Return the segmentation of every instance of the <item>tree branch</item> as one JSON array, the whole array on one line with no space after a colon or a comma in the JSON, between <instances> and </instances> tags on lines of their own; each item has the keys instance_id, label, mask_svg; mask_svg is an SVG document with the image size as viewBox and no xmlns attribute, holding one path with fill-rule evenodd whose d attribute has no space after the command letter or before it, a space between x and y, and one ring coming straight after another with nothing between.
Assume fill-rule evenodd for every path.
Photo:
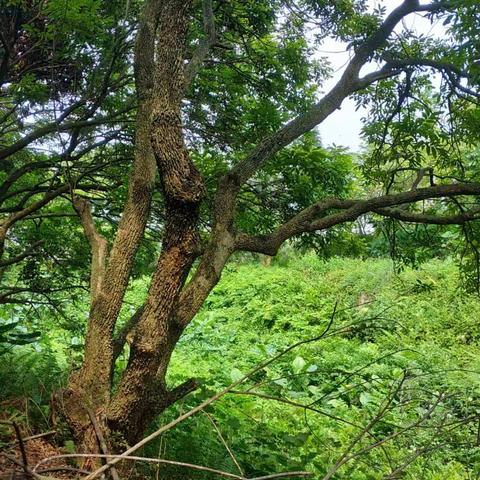
<instances>
[{"instance_id":1,"label":"tree branch","mask_svg":"<svg viewBox=\"0 0 480 480\"><path fill-rule=\"evenodd\" d=\"M401 209L387 208L374 210L374 213L406 222L427 224L446 225L462 225L468 222L480 219L480 208L478 208L455 215L445 216L429 214L413 213Z\"/></svg>"},{"instance_id":2,"label":"tree branch","mask_svg":"<svg viewBox=\"0 0 480 480\"><path fill-rule=\"evenodd\" d=\"M441 4L420 5L418 1L404 0L401 5L390 13L375 33L364 42L356 51L337 84L316 104L310 110L291 121L272 135L261 141L259 145L242 161L235 166L229 174L230 182L237 188L248 180L267 159L284 147L325 120L330 114L340 107L345 98L357 91L380 79L397 74L402 70L388 65L377 72L359 78L359 73L364 64L369 60L374 52L384 44L398 23L406 16L411 13L423 11L434 11L445 7Z\"/></svg>"},{"instance_id":3,"label":"tree branch","mask_svg":"<svg viewBox=\"0 0 480 480\"><path fill-rule=\"evenodd\" d=\"M16 263L18 263L27 257L33 255L33 253L36 248L44 243L44 239L35 242L30 246L22 253L13 257L10 257L6 259L2 260L0 260L0 267L4 267L12 265Z\"/></svg>"},{"instance_id":4,"label":"tree branch","mask_svg":"<svg viewBox=\"0 0 480 480\"><path fill-rule=\"evenodd\" d=\"M189 87L202 64L206 58L211 48L215 43L217 38L213 8L212 4L212 0L203 0L202 7L203 5L203 22L205 35L200 41L194 53L185 70L185 88Z\"/></svg>"},{"instance_id":5,"label":"tree branch","mask_svg":"<svg viewBox=\"0 0 480 480\"><path fill-rule=\"evenodd\" d=\"M11 145L0 150L0 160L1 160L10 156L26 147L32 143L54 132L64 132L85 127L96 126L115 121L122 121L117 117L132 110L133 106L129 105L128 107L119 110L113 115L106 115L87 120L81 120L62 123L58 120L49 123L43 126L37 128Z\"/></svg>"},{"instance_id":6,"label":"tree branch","mask_svg":"<svg viewBox=\"0 0 480 480\"><path fill-rule=\"evenodd\" d=\"M196 379L191 378L182 383L171 390L167 394L167 405L171 405L187 395L198 388L199 384Z\"/></svg>"},{"instance_id":7,"label":"tree branch","mask_svg":"<svg viewBox=\"0 0 480 480\"><path fill-rule=\"evenodd\" d=\"M298 234L326 229L339 224L351 221L368 212L374 212L389 216L395 215L407 221L414 221L419 220L427 224L427 220L440 224L442 220L437 216L414 214L398 210L385 210L386 207L413 203L421 200L462 195L480 195L480 184L466 183L441 185L394 194L380 196L365 200L361 199L355 200L327 199L308 207L270 234L262 236L250 236L243 234L236 235L235 249L249 251L271 255L275 255L284 241ZM476 209L461 216L446 217L445 224L462 223L477 218L478 212ZM339 209L343 211L320 217L323 213L331 209Z\"/></svg>"},{"instance_id":8,"label":"tree branch","mask_svg":"<svg viewBox=\"0 0 480 480\"><path fill-rule=\"evenodd\" d=\"M447 8L448 4L440 2L423 5L414 0L405 0L388 15L377 31L358 48L337 84L318 102L306 112L296 117L270 136L265 138L251 151L249 155L233 167L220 181L215 197L213 217L214 221L211 239L206 247L199 265L192 279L181 294L174 316L178 325L185 326L190 321L201 306L213 287L217 284L224 266L235 249L240 247L262 252L275 252L278 247L268 248L242 245L242 241L235 246L234 218L237 196L242 185L273 155L292 142L324 121L328 116L341 107L344 100L353 93L366 87L376 81L396 75L403 70L387 64L378 71L359 77L360 70L369 60L377 49L382 46L389 37L397 24L408 14L416 12L435 12Z\"/></svg>"},{"instance_id":9,"label":"tree branch","mask_svg":"<svg viewBox=\"0 0 480 480\"><path fill-rule=\"evenodd\" d=\"M3 256L6 237L9 230L14 223L26 217L31 213L38 210L55 198L66 192L70 189L70 185L64 185L54 190L47 193L39 200L31 204L20 211L10 214L0 225L0 258Z\"/></svg>"},{"instance_id":10,"label":"tree branch","mask_svg":"<svg viewBox=\"0 0 480 480\"><path fill-rule=\"evenodd\" d=\"M92 480L116 464L123 459L128 458L129 455L172 428L201 411L231 391L239 385L259 371L263 369L291 351L302 345L313 343L332 335L337 332L329 333L333 322L336 311L336 307L329 323L323 332L319 335L309 339L301 340L293 344L269 358L252 369L241 378L233 382L227 387L167 424L158 429L129 448L92 473L83 479L86 480ZM275 476L259 477L255 480L274 478ZM275 474L277 476L283 474Z\"/></svg>"},{"instance_id":11,"label":"tree branch","mask_svg":"<svg viewBox=\"0 0 480 480\"><path fill-rule=\"evenodd\" d=\"M108 459L107 465L114 463L117 460L131 460L178 466L200 471L207 472L211 474L233 479L238 480L273 480L279 478L293 477L304 476L302 477L313 475L309 472L296 471L294 472L285 472L259 477L248 478L227 472L204 466L171 460L155 458L124 455L84 454L78 453L80 454L65 454L52 456L42 460L35 466L35 469L42 464L48 461L64 458L103 458ZM95 477L91 474L85 477L85 480L90 479ZM45 477L42 477L45 480Z\"/></svg>"},{"instance_id":12,"label":"tree branch","mask_svg":"<svg viewBox=\"0 0 480 480\"><path fill-rule=\"evenodd\" d=\"M95 300L100 290L105 275L106 261L108 253L108 242L97 230L91 212L91 208L89 202L78 195L73 195L73 205L79 216L87 239L91 247L92 255L90 281L90 294L92 304Z\"/></svg>"},{"instance_id":13,"label":"tree branch","mask_svg":"<svg viewBox=\"0 0 480 480\"><path fill-rule=\"evenodd\" d=\"M88 414L95 432L100 447L103 454L107 456L109 455L108 447L107 446L103 433L94 413L90 409L86 409ZM113 467L110 469L113 480L121 480L115 467Z\"/></svg>"},{"instance_id":14,"label":"tree branch","mask_svg":"<svg viewBox=\"0 0 480 480\"><path fill-rule=\"evenodd\" d=\"M24 175L34 170L38 169L49 168L54 164L50 161L39 161L37 162L30 162L17 169L10 173L8 177L4 180L0 187L0 193L2 196L0 199L1 202L3 200L3 196L15 182L19 179Z\"/></svg>"},{"instance_id":15,"label":"tree branch","mask_svg":"<svg viewBox=\"0 0 480 480\"><path fill-rule=\"evenodd\" d=\"M117 359L121 353L126 342L129 334L137 324L143 313L144 307L142 304L135 312L120 330L116 336L113 341L113 362Z\"/></svg>"}]
</instances>

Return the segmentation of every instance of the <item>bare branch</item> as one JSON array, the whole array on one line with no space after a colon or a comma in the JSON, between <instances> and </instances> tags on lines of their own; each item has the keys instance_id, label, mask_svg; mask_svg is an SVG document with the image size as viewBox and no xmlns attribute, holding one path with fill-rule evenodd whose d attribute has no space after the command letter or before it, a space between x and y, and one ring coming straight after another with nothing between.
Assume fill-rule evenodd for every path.
<instances>
[{"instance_id":1,"label":"bare branch","mask_svg":"<svg viewBox=\"0 0 480 480\"><path fill-rule=\"evenodd\" d=\"M19 466L24 470L26 475L37 480L58 480L54 477L49 477L40 475L32 470L22 462L20 461L14 457L3 452L0 452L0 455L4 456L7 459L11 462L18 466Z\"/></svg>"},{"instance_id":2,"label":"bare branch","mask_svg":"<svg viewBox=\"0 0 480 480\"><path fill-rule=\"evenodd\" d=\"M96 435L98 440L98 442L102 452L108 457L109 453L106 442L99 424L96 418L94 413L89 409L87 409L87 412L91 421ZM112 480L120 480L118 473L115 467L112 467L111 470Z\"/></svg>"},{"instance_id":3,"label":"bare branch","mask_svg":"<svg viewBox=\"0 0 480 480\"><path fill-rule=\"evenodd\" d=\"M329 480L338 470L342 466L351 460L363 454L368 452L385 443L420 425L427 420L428 420L433 412L444 398L443 394L440 394L424 414L417 420L397 430L383 438L362 448L359 450L350 454L349 451L344 453L341 457L326 475L321 480ZM377 414L367 427L370 429L372 422L376 423L379 418Z\"/></svg>"},{"instance_id":4,"label":"bare branch","mask_svg":"<svg viewBox=\"0 0 480 480\"><path fill-rule=\"evenodd\" d=\"M90 243L92 254L90 281L90 288L91 302L93 303L97 296L101 288L105 274L106 264L106 260L108 253L108 242L97 230L91 212L91 208L88 201L74 194L73 199L73 205L79 216L87 239Z\"/></svg>"},{"instance_id":5,"label":"bare branch","mask_svg":"<svg viewBox=\"0 0 480 480\"><path fill-rule=\"evenodd\" d=\"M367 200L355 200L327 199L308 207L269 235L259 236L250 236L242 234L237 235L235 246L237 250L252 251L269 255L275 255L282 243L293 236L303 233L326 229L339 224L351 221L368 212L373 212L398 216L403 215L404 220L413 221L417 218L425 223L430 219L434 223L442 223L438 217L433 218L426 216L419 217L415 214L396 210L392 211L382 209L392 206L413 203L425 199L447 197L462 195L480 195L480 184L466 183L448 185L441 185L371 198ZM474 210L463 218L457 216L448 218L445 224L456 223L464 223L469 220L475 219L478 212ZM321 214L331 209L341 209L341 212L334 213L318 218Z\"/></svg>"},{"instance_id":6,"label":"bare branch","mask_svg":"<svg viewBox=\"0 0 480 480\"><path fill-rule=\"evenodd\" d=\"M208 413L204 411L203 412L203 413L208 419L214 428L219 438L233 462L239 471L240 475L245 476L243 470L234 455L216 423L212 416Z\"/></svg>"},{"instance_id":7,"label":"bare branch","mask_svg":"<svg viewBox=\"0 0 480 480\"><path fill-rule=\"evenodd\" d=\"M260 477L256 477L248 479L242 476L204 466L171 460L136 456L113 455L91 454L66 454L49 457L43 460L36 465L35 469L42 464L48 461L64 458L101 458L112 459L108 462L111 463L117 459L124 460L130 460L141 461L151 463L157 463L178 466L200 471L208 472L222 477L231 478L237 480L273 480L278 478L282 478L300 476L308 476L313 475L309 472L284 472ZM86 480L92 476L92 473L83 479Z\"/></svg>"},{"instance_id":8,"label":"bare branch","mask_svg":"<svg viewBox=\"0 0 480 480\"><path fill-rule=\"evenodd\" d=\"M12 425L16 434L18 441L22 457L23 465L24 463L25 470L29 475L28 470L29 465L24 443L18 424L16 422L12 422Z\"/></svg>"},{"instance_id":9,"label":"bare branch","mask_svg":"<svg viewBox=\"0 0 480 480\"><path fill-rule=\"evenodd\" d=\"M211 48L215 43L217 38L213 8L212 4L212 0L203 0L203 12L204 36L200 41L194 53L185 70L185 88L187 88L192 82L199 69L206 58Z\"/></svg>"},{"instance_id":10,"label":"bare branch","mask_svg":"<svg viewBox=\"0 0 480 480\"><path fill-rule=\"evenodd\" d=\"M363 426L354 423L347 420L331 414L324 410L318 409L307 404L303 404L290 400L286 398L277 397L259 392L247 390L248 391L230 391L231 394L252 396L264 399L286 404L298 408L314 412L336 421L341 422L347 424L356 428L363 428Z\"/></svg>"},{"instance_id":11,"label":"bare branch","mask_svg":"<svg viewBox=\"0 0 480 480\"><path fill-rule=\"evenodd\" d=\"M58 432L55 430L50 430L52 431L42 432L42 433L26 437L22 438L24 443L29 441L32 440L45 437L48 436L54 435ZM13 444L18 443L18 440L17 442L13 442Z\"/></svg>"}]
</instances>

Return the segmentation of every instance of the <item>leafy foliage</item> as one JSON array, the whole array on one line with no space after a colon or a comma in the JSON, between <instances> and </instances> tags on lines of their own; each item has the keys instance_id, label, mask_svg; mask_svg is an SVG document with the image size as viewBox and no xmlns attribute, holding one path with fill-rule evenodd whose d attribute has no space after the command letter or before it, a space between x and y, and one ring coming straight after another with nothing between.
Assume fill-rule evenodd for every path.
<instances>
[{"instance_id":1,"label":"leafy foliage","mask_svg":"<svg viewBox=\"0 0 480 480\"><path fill-rule=\"evenodd\" d=\"M183 337L174 355L170 380L174 384L193 375L202 381L202 387L161 417L162 424L243 375L254 365L301 339L315 337L325 330L334 312L331 330L340 329L339 333L296 349L256 375L240 390L246 393L230 395L167 434L159 444L149 446L146 453L155 456L160 452L166 458L212 466L234 472L238 469L225 449L226 442L244 473L251 476L286 470L309 469L321 476L334 464L359 432L385 404L386 399L393 395L392 407L355 447L354 452L420 420L441 394L443 399L426 422L359 456L340 469L336 478L363 479L384 478L388 471L398 467L416 450L424 452L407 468L406 478L463 478L476 472L478 452L474 446L476 435L476 412L480 404L478 351L480 334L476 319L480 313L480 303L475 295L459 295L457 289L459 272L450 259L431 261L417 270L406 268L398 275L388 260L333 259L326 262L311 254L299 256L293 252L281 254L268 268L256 262L242 260L232 263L205 306ZM40 428L47 427L49 395L66 376L66 366L75 366L80 344L75 330L62 329L52 324L49 335L42 335L33 347L17 346L3 353L0 380L8 388L2 391L2 399L25 395L35 403L29 414ZM133 284L126 303L141 303L147 284L140 278ZM168 467L162 467L164 478L176 478L184 473Z\"/></svg>"},{"instance_id":2,"label":"leafy foliage","mask_svg":"<svg viewBox=\"0 0 480 480\"><path fill-rule=\"evenodd\" d=\"M234 394L214 405L209 411L241 466L251 476L292 469L310 468L321 478L347 447L363 425L376 415L398 382L405 376L405 389L395 397L394 408L370 431L378 440L420 419L441 391L447 396L425 426L416 428L384 444L384 449L375 449L346 465L335 478L383 478L394 465L399 466L416 449L427 449L429 455L421 456L407 470L407 478L461 478L476 471L477 455L465 442L475 442L476 424L463 424L464 417L473 414L480 400L478 386L478 329L474 320L480 307L475 296L459 296L456 289L458 272L450 261L428 263L419 270L406 269L398 276L387 261L335 259L327 263L308 255L295 260L291 257L269 267L249 264L232 265L203 310L183 338L173 360L172 383L191 375L193 366L195 375L203 380L203 389L171 412L173 416L237 378L262 360L300 339L314 337L324 330L337 303L333 328L352 325L339 335L300 348L256 375L242 390L261 396ZM234 472L236 468L207 417L199 414L186 425L167 434L160 446L166 457L218 466ZM442 431L442 419L447 419L453 428ZM356 448L366 447L373 439L366 437ZM297 405L306 405L319 411L305 410Z\"/></svg>"},{"instance_id":3,"label":"leafy foliage","mask_svg":"<svg viewBox=\"0 0 480 480\"><path fill-rule=\"evenodd\" d=\"M460 226L415 226L379 217L380 212L326 231L296 237L270 267L260 266L245 253L229 264L223 278L174 351L169 381L174 385L194 374L203 382L200 389L168 412L172 416L240 377L255 364L300 339L324 335L321 341L308 343L253 376L246 385L152 446L168 457L257 476L281 470L311 469L317 477L359 479L396 478L404 468L408 479L468 478L479 475L478 438L478 297L469 294L480 285L479 221ZM48 424L48 397L80 363L90 302L88 298L90 251L72 204L74 194L89 199L97 231L112 244L127 192L128 170L134 156L135 112L137 105L132 60L141 2L90 0L0 0L0 153L4 156L0 168L1 255L0 328L1 382L9 416L19 414L11 398L24 397L35 404L33 417L27 406L20 414L41 428ZM446 27L442 38L428 38L405 25L368 54L370 65L401 65L398 72L354 93L359 107L368 107L363 132L366 147L359 156L340 148L325 149L314 133L290 137L289 147L276 152L239 190L232 228L251 235L266 235L311 205L332 196L340 200L415 190L426 186L479 181L478 154L480 115L478 106L479 6L476 0L457 1L423 16ZM329 35L343 42L354 56L387 15L386 6L361 0L238 1L216 2L213 14L219 34L183 101L182 119L188 151L205 180L207 197L201 206L200 236L211 238L214 193L221 177L296 115L312 111L332 70L317 48ZM144 240L135 259L130 288L122 307L118 329L143 305L165 223L165 204L157 184ZM408 213L451 215L476 206L479 199L457 198L407 206ZM205 35L201 8L193 8L185 64ZM117 361L117 376L128 366L128 346ZM313 250L332 261L324 263L311 253L301 258L299 252ZM180 473L170 467L161 473L176 479ZM389 254L395 261L396 270L385 258ZM453 256L461 265L459 271L452 263ZM457 287L461 278L467 294ZM358 258L338 259L339 254Z\"/></svg>"}]
</instances>

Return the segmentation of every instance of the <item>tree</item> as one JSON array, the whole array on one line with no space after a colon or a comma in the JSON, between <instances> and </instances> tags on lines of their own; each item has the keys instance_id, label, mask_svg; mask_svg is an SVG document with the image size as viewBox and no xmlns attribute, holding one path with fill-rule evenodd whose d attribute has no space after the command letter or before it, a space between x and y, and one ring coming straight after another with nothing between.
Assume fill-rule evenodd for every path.
<instances>
[{"instance_id":1,"label":"tree","mask_svg":"<svg viewBox=\"0 0 480 480\"><path fill-rule=\"evenodd\" d=\"M71 142L65 152L71 156L83 127L93 134L78 169L107 177L107 196L114 187L105 164L91 152L113 140L106 154L120 148L121 136L103 128L111 123L123 126L130 108L128 80L115 72L115 67L128 77L128 44L134 27L136 36L133 61L136 102L135 138L132 164L123 211L114 234L99 225L96 216L103 208L86 194L89 184L75 189L69 179L44 191L38 188L3 221L4 239L15 223L67 193L91 248L90 285L91 302L82 367L73 373L60 402L79 444L88 449L95 443L88 411L102 412L107 430L120 433L129 443L137 441L154 417L197 387L194 378L171 389L166 383L168 364L177 341L218 281L229 258L238 250L275 255L282 244L301 235L327 231L369 213L406 222L434 224L464 224L479 218L478 206L464 206L465 199L480 196L480 185L474 175L458 174L460 167L446 146L462 144L463 153L476 138L478 87L478 47L473 33L478 29L479 5L472 0L422 2L405 0L387 15L382 7L372 12L364 1L236 2L144 0L137 23L122 22L117 50L100 35L103 51L108 59L105 77L85 86L85 94L63 109L60 117L23 135L17 131L0 151L0 158L17 160L20 151L31 153L34 142L54 132L69 132ZM298 183L299 177L286 175L290 168L284 155L296 155L303 144L308 160L321 150L310 132L353 95L361 103L373 102L369 133L373 152L363 166L373 195L353 197L345 173L337 175L338 184L312 203L308 196L284 200L267 228L261 224L264 214L249 216L258 223L246 229L240 221L247 201L254 198L256 212L261 210L273 181ZM153 220L162 234L161 248L144 304L121 329L116 327L135 260L154 206L162 206L161 214ZM314 23L319 41L329 34L350 44L351 57L335 87L319 98L314 87L328 71L325 65L310 61L306 30ZM445 42L438 43L400 28L403 18L416 14L450 25ZM437 99L438 109L448 102L449 110L435 110L422 98L433 90L432 71L443 77ZM129 339L129 363L114 386L115 362ZM423 119L433 132L447 122L456 135L424 135L418 127ZM325 164L318 162L311 181L328 186ZM8 174L7 187L27 168L43 169L41 165L29 164ZM26 258L37 245L33 244L17 255L13 264ZM412 113L412 102L421 93L416 105L428 118ZM429 200L431 212L418 209L418 202ZM4 41L4 63L8 65L12 56ZM87 2L91 8L107 8L100 2ZM429 151L425 157L411 154L421 148ZM378 67L369 73L361 74L365 65ZM296 163L303 173L311 164ZM111 18L119 23L118 5ZM339 159L339 152L322 154ZM39 201L27 203L40 192ZM409 186L407 172L414 172ZM52 105L51 96L43 104ZM79 12L86 6L78 2ZM74 112L75 120L66 120Z\"/></svg>"},{"instance_id":2,"label":"tree","mask_svg":"<svg viewBox=\"0 0 480 480\"><path fill-rule=\"evenodd\" d=\"M72 266L81 264L81 256L89 252L82 247L82 241L73 236L67 242L65 236L76 222L69 195L75 191L96 197L119 186L118 182L110 180L113 171L126 164L124 157L131 132L128 126L129 116L135 105L127 97L131 75L127 61L123 56L131 43L128 28L122 25L117 4L101 5L97 2L81 0L66 7L65 2L0 2L1 43L0 54L2 59L0 81L2 102L0 106L1 160L0 210L2 217L0 232L0 266L3 275L6 268L11 269L9 278L3 277L0 303L28 304L33 307L45 304L58 305L56 297L67 290L73 294L82 279ZM68 286L60 277L70 277ZM111 147L112 142L123 140Z\"/></svg>"}]
</instances>

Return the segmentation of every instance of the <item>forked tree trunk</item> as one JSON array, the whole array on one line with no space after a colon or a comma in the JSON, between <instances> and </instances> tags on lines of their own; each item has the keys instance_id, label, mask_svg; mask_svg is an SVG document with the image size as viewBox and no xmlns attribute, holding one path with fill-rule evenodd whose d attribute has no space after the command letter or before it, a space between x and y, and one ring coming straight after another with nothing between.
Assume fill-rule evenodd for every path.
<instances>
[{"instance_id":1,"label":"forked tree trunk","mask_svg":"<svg viewBox=\"0 0 480 480\"><path fill-rule=\"evenodd\" d=\"M199 209L204 193L203 182L185 147L181 122L181 104L187 85L215 37L215 29L211 27L213 12L209 0L204 1L206 20L206 38L201 42L187 67L184 60L187 29L191 0L145 0L135 47L135 78L138 97L137 127L134 163L125 208L110 252L105 251L105 243L97 232L89 209L77 208L92 251L92 300L86 338L84 362L80 370L73 375L61 401L80 448L94 450L95 439L88 413L94 412L108 429L118 432L130 443L138 440L153 417L195 386L190 382L169 391L164 380L171 354L183 330L200 308L211 290L219 280L223 267L234 249L274 255L285 240L301 233L327 229L335 225L354 220L361 215L372 211L396 218L405 218L405 211L387 208L424 199L461 194L479 195L480 186L465 184L445 185L361 200L326 199L306 208L268 235L254 236L236 234L233 221L236 197L242 185L275 153L320 123L339 107L347 96L379 80L400 73L394 65L359 78L360 70L390 35L398 22L407 15L424 8L420 3L406 0L388 15L377 31L358 47L339 81L318 103L262 141L221 179L216 193L211 234L193 278L184 289L184 282L199 251L198 229ZM132 265L147 222L155 180L156 167L159 173L166 209L163 245L144 307L134 318L128 364L112 396L112 383L115 359L119 349L113 334L131 272ZM325 214L331 209L339 209L338 213Z\"/></svg>"},{"instance_id":2,"label":"forked tree trunk","mask_svg":"<svg viewBox=\"0 0 480 480\"><path fill-rule=\"evenodd\" d=\"M184 55L189 12L191 2L187 0L148 0L145 7L136 45L136 81L139 92L139 110L137 118L136 157L130 181L129 196L116 238L101 275L95 274L95 278L101 279L92 291L92 303L86 338L85 355L81 369L73 375L62 399L67 418L81 449L91 451L95 449L95 439L88 414L89 410L101 418L108 429L120 433L129 443L137 441L154 417L181 396L194 387L191 381L171 391L166 390L165 376L170 357L183 329L179 323L174 321L172 313L185 280L198 253L199 241L197 227L200 205L204 192L202 179L190 158L184 143L181 121L181 102L185 91L184 70ZM161 252L142 313L131 334L129 362L112 397L112 382L115 356L113 334L137 248L147 220L155 174L155 161L159 172L166 208L165 232ZM86 234L94 228L93 218L82 218ZM94 241L90 241L92 248L92 261L99 263ZM157 45L154 59L152 49Z\"/></svg>"}]
</instances>

